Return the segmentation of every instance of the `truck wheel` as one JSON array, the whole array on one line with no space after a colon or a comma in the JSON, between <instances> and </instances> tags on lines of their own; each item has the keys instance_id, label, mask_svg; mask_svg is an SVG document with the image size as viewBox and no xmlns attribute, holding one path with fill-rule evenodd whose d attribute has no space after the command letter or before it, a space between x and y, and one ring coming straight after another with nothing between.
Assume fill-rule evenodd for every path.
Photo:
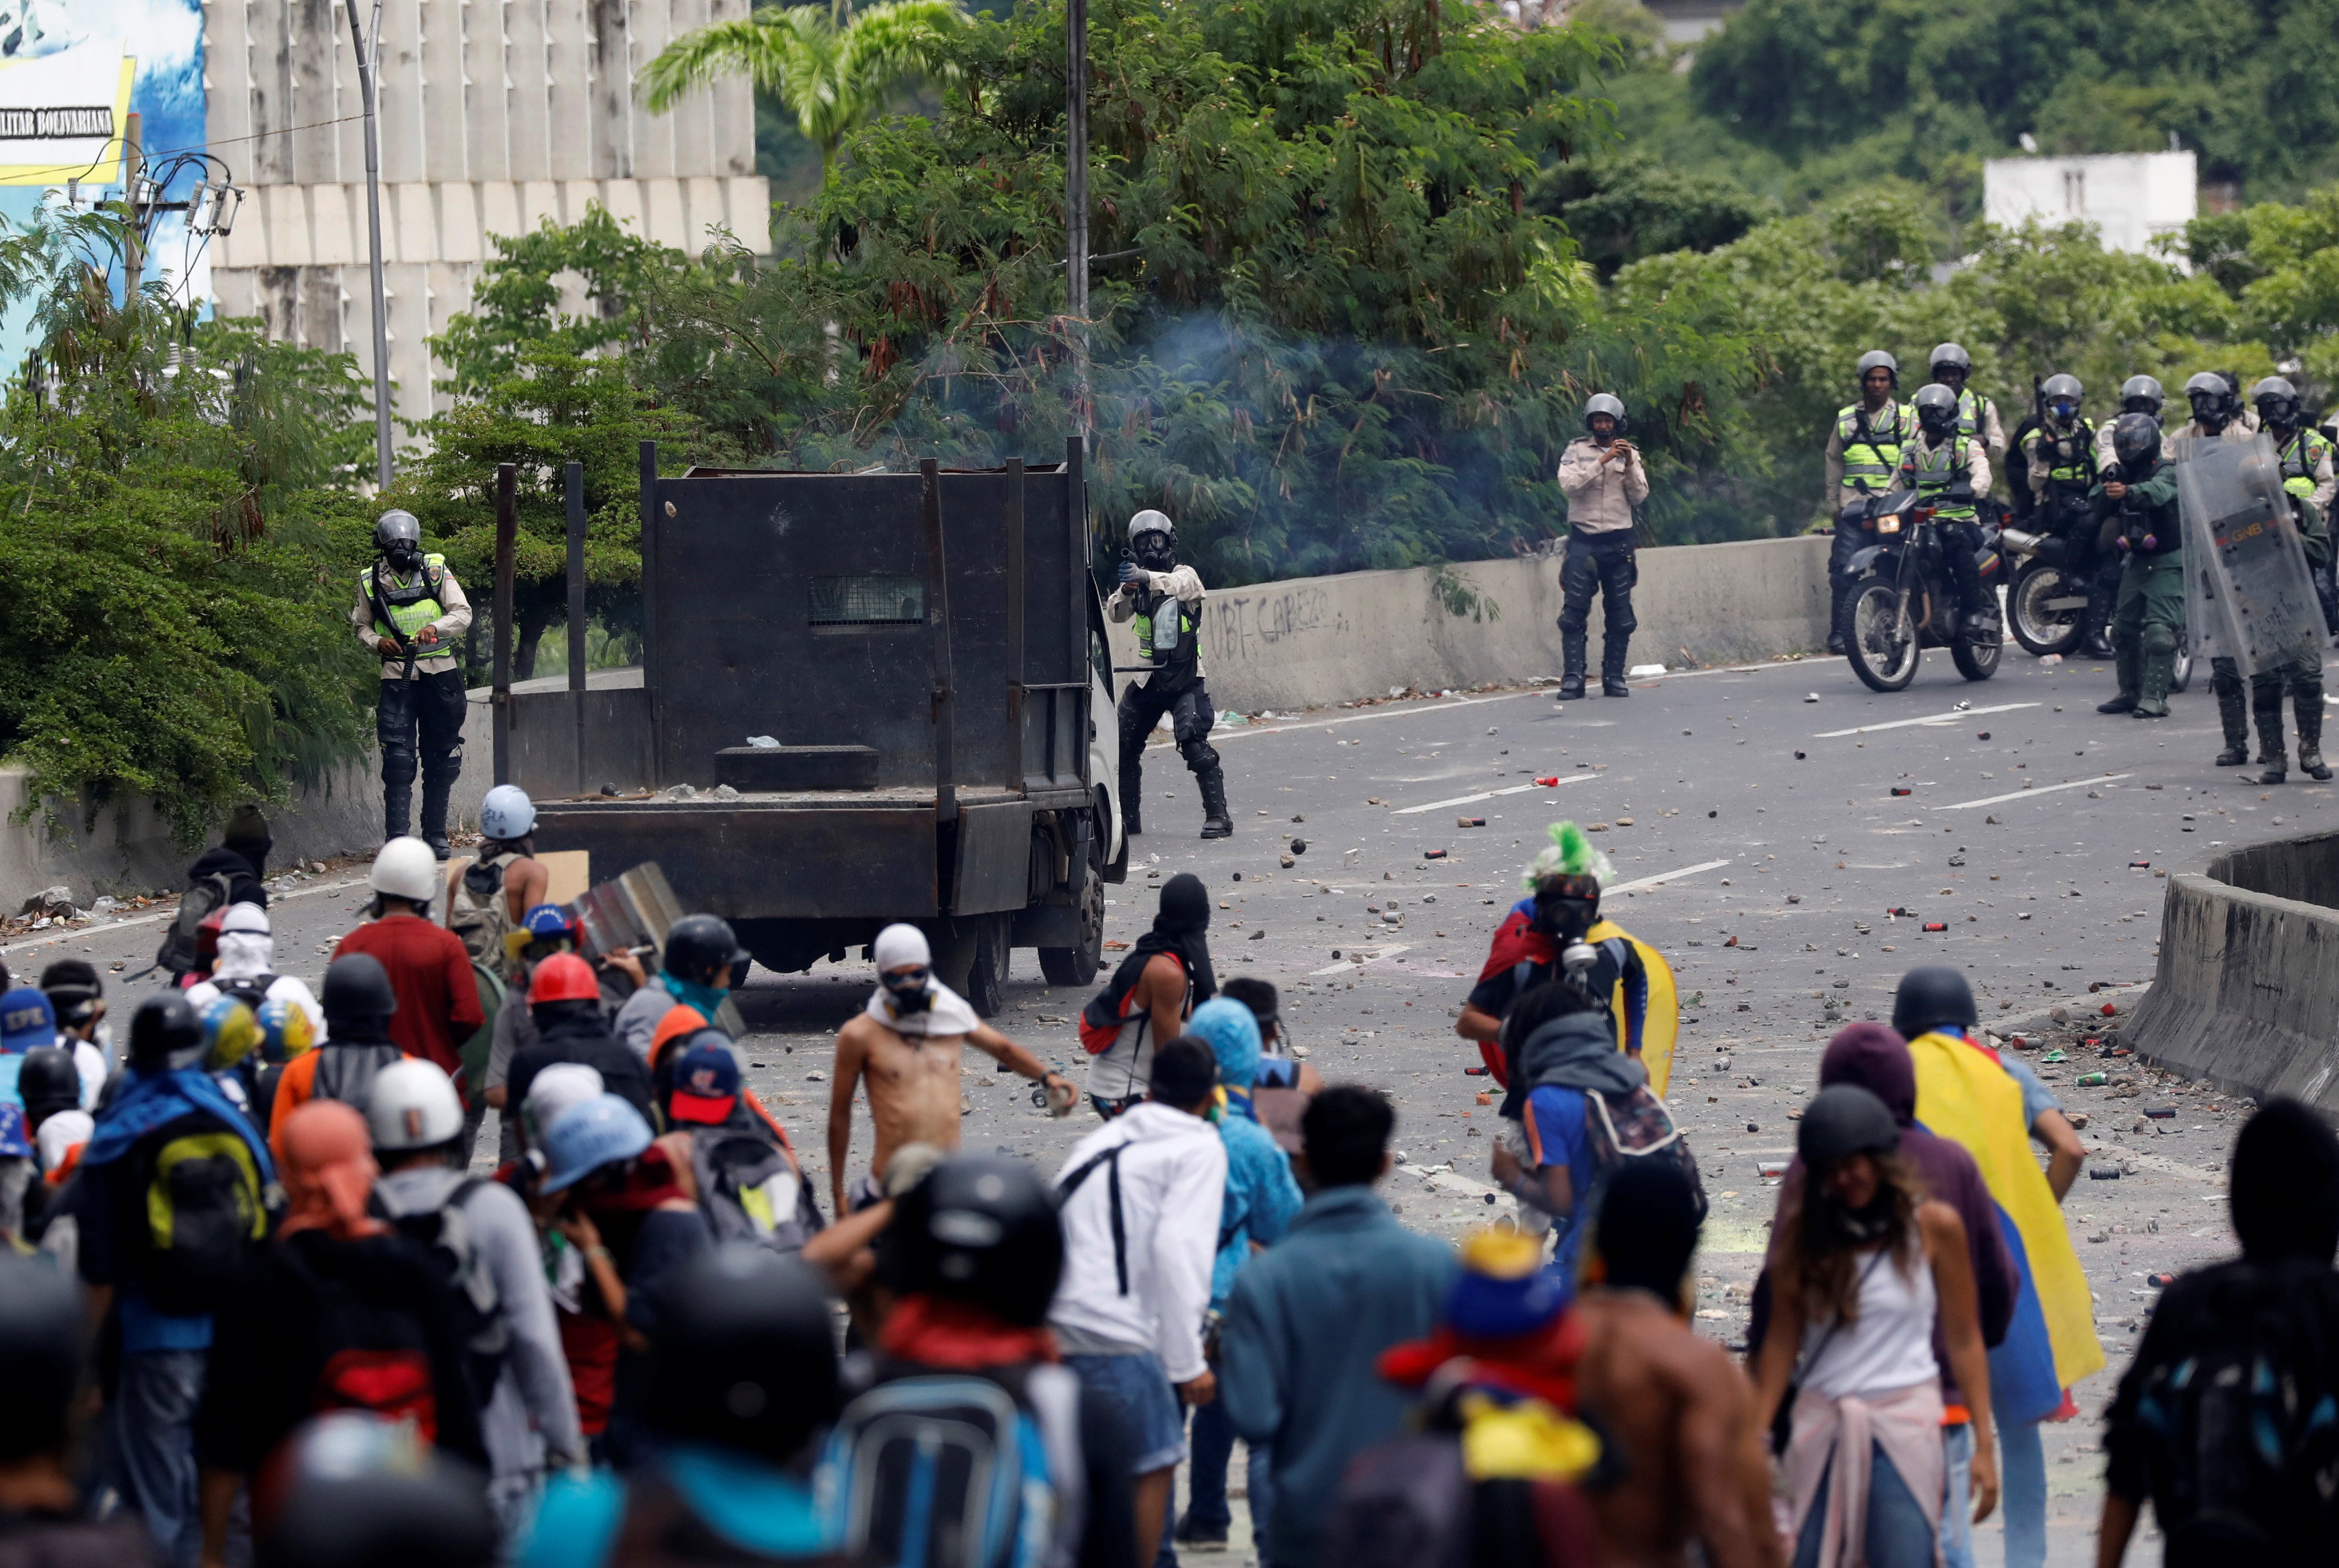
<instances>
[{"instance_id":1,"label":"truck wheel","mask_svg":"<svg viewBox=\"0 0 2339 1568\"><path fill-rule=\"evenodd\" d=\"M996 1015L1004 1006L1003 986L1010 971L1010 922L1007 916L984 917L975 934L973 958L968 971L966 984L962 992L979 1016L986 1019Z\"/></svg>"},{"instance_id":2,"label":"truck wheel","mask_svg":"<svg viewBox=\"0 0 2339 1568\"><path fill-rule=\"evenodd\" d=\"M1080 902L1080 941L1077 946L1037 949L1043 977L1052 985L1085 987L1093 983L1100 969L1103 934L1103 883L1091 866L1085 878Z\"/></svg>"}]
</instances>

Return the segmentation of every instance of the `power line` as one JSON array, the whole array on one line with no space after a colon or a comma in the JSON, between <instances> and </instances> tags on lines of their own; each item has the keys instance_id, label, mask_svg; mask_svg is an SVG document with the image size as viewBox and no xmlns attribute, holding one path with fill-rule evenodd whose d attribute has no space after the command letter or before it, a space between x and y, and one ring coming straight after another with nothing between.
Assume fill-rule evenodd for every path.
<instances>
[{"instance_id":1,"label":"power line","mask_svg":"<svg viewBox=\"0 0 2339 1568\"><path fill-rule=\"evenodd\" d=\"M278 128L247 135L176 148L157 150L145 154L151 162L185 153L201 153L212 148L240 143L363 120L362 114L353 114L295 126ZM25 182L53 174L74 179L92 172L106 160L103 147L97 156L84 165L64 165L12 172L14 182ZM126 144L123 136L107 137L104 145Z\"/></svg>"}]
</instances>

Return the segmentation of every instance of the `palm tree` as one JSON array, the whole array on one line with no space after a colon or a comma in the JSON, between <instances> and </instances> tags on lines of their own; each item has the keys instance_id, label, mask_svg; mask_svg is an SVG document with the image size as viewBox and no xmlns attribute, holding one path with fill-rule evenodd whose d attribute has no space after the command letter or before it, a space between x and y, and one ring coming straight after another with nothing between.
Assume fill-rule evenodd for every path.
<instances>
[{"instance_id":1,"label":"palm tree","mask_svg":"<svg viewBox=\"0 0 2339 1568\"><path fill-rule=\"evenodd\" d=\"M745 71L757 90L775 92L821 153L824 189L834 177L837 151L845 133L876 117L893 88L917 77L957 75L950 47L969 24L953 0L884 0L854 13L846 0L834 0L834 9L812 5L760 7L747 18L703 25L672 41L641 73L637 87L650 113L663 113L682 97L729 72Z\"/></svg>"}]
</instances>

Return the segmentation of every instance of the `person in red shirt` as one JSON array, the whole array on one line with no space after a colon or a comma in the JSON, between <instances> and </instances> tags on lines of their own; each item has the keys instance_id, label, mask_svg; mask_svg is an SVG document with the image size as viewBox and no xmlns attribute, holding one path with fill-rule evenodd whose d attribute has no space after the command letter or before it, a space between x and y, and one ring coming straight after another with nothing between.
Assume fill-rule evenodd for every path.
<instances>
[{"instance_id":1,"label":"person in red shirt","mask_svg":"<svg viewBox=\"0 0 2339 1568\"><path fill-rule=\"evenodd\" d=\"M393 839L378 853L369 881L375 896L371 919L341 939L333 958L363 952L378 960L388 972L398 1003L389 1021L389 1036L407 1053L439 1065L464 1090L467 1106L473 1091L464 1081L460 1048L485 1022L469 954L459 936L429 919L431 902L439 889L438 862L428 845L418 837Z\"/></svg>"}]
</instances>

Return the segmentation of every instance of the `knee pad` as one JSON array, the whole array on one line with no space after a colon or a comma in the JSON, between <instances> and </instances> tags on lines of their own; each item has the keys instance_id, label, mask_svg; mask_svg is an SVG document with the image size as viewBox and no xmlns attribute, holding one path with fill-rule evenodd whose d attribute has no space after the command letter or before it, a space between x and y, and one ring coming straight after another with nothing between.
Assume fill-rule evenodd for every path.
<instances>
[{"instance_id":1,"label":"knee pad","mask_svg":"<svg viewBox=\"0 0 2339 1568\"><path fill-rule=\"evenodd\" d=\"M1179 751L1190 770L1198 774L1206 774L1219 767L1219 755L1207 740L1198 736L1179 741Z\"/></svg>"},{"instance_id":2,"label":"knee pad","mask_svg":"<svg viewBox=\"0 0 2339 1568\"><path fill-rule=\"evenodd\" d=\"M1604 641L1612 644L1625 641L1637 629L1637 619L1627 600L1615 614L1604 623Z\"/></svg>"},{"instance_id":3,"label":"knee pad","mask_svg":"<svg viewBox=\"0 0 2339 1568\"><path fill-rule=\"evenodd\" d=\"M415 753L410 748L397 748L384 747L380 754L380 775L387 784L410 784L417 776L418 764Z\"/></svg>"},{"instance_id":4,"label":"knee pad","mask_svg":"<svg viewBox=\"0 0 2339 1568\"><path fill-rule=\"evenodd\" d=\"M2141 649L2147 656L2153 656L2176 653L2178 640L2176 628L2161 623L2154 623L2144 626L2141 636Z\"/></svg>"}]
</instances>

